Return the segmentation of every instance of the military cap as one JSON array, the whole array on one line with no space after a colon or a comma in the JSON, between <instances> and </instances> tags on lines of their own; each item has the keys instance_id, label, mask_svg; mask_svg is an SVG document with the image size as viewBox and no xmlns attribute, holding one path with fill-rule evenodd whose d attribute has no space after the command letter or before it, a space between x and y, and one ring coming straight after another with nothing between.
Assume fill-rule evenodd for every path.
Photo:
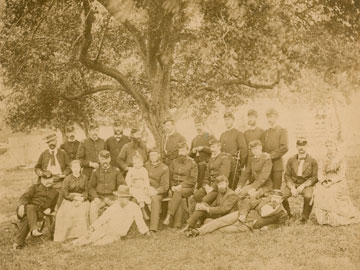
<instances>
[{"instance_id":1,"label":"military cap","mask_svg":"<svg viewBox=\"0 0 360 270\"><path fill-rule=\"evenodd\" d=\"M89 130L99 129L99 125L96 123L94 122L89 125Z\"/></svg>"},{"instance_id":2,"label":"military cap","mask_svg":"<svg viewBox=\"0 0 360 270\"><path fill-rule=\"evenodd\" d=\"M218 175L220 176L217 176L215 180L216 180L216 183L227 182L229 182L227 177L223 175Z\"/></svg>"},{"instance_id":3,"label":"military cap","mask_svg":"<svg viewBox=\"0 0 360 270\"><path fill-rule=\"evenodd\" d=\"M160 148L156 147L152 147L154 148L150 148L148 152L149 154L153 152L161 153L160 150Z\"/></svg>"},{"instance_id":4,"label":"military cap","mask_svg":"<svg viewBox=\"0 0 360 270\"><path fill-rule=\"evenodd\" d=\"M106 150L101 150L99 154L99 158L106 159L110 158L110 152Z\"/></svg>"},{"instance_id":5,"label":"military cap","mask_svg":"<svg viewBox=\"0 0 360 270\"><path fill-rule=\"evenodd\" d=\"M304 137L298 137L296 143L296 145L303 146L305 146L307 143L307 139Z\"/></svg>"},{"instance_id":6,"label":"military cap","mask_svg":"<svg viewBox=\"0 0 360 270\"><path fill-rule=\"evenodd\" d=\"M249 116L253 116L258 117L258 115L257 111L253 109L249 109L247 115Z\"/></svg>"},{"instance_id":7,"label":"military cap","mask_svg":"<svg viewBox=\"0 0 360 270\"><path fill-rule=\"evenodd\" d=\"M75 131L75 130L74 126L67 126L66 129L66 133L70 133Z\"/></svg>"},{"instance_id":8,"label":"military cap","mask_svg":"<svg viewBox=\"0 0 360 270\"><path fill-rule=\"evenodd\" d=\"M41 175L41 178L45 179L49 179L52 178L53 175L52 174L50 171L43 171Z\"/></svg>"},{"instance_id":9,"label":"military cap","mask_svg":"<svg viewBox=\"0 0 360 270\"><path fill-rule=\"evenodd\" d=\"M258 146L262 146L262 144L260 140L252 140L249 144L249 148L253 148Z\"/></svg>"},{"instance_id":10,"label":"military cap","mask_svg":"<svg viewBox=\"0 0 360 270\"><path fill-rule=\"evenodd\" d=\"M273 108L271 108L267 110L266 113L267 117L269 117L271 115L279 115L277 111Z\"/></svg>"},{"instance_id":11,"label":"military cap","mask_svg":"<svg viewBox=\"0 0 360 270\"><path fill-rule=\"evenodd\" d=\"M174 123L175 122L173 118L169 117L167 118L163 121L163 124L166 124L167 122L171 122L173 125Z\"/></svg>"},{"instance_id":12,"label":"military cap","mask_svg":"<svg viewBox=\"0 0 360 270\"><path fill-rule=\"evenodd\" d=\"M226 118L230 118L235 119L234 115L232 115L234 114L230 112L226 112L224 115L225 120Z\"/></svg>"},{"instance_id":13,"label":"military cap","mask_svg":"<svg viewBox=\"0 0 360 270\"><path fill-rule=\"evenodd\" d=\"M177 144L177 148L180 149L184 149L184 148L188 149L188 146L186 142L181 142Z\"/></svg>"},{"instance_id":14,"label":"military cap","mask_svg":"<svg viewBox=\"0 0 360 270\"><path fill-rule=\"evenodd\" d=\"M57 135L54 133L47 135L44 139L47 144L49 142L57 139Z\"/></svg>"},{"instance_id":15,"label":"military cap","mask_svg":"<svg viewBox=\"0 0 360 270\"><path fill-rule=\"evenodd\" d=\"M220 144L222 143L218 140L214 138L215 139L211 139L209 142L209 144L210 146L216 144Z\"/></svg>"},{"instance_id":16,"label":"military cap","mask_svg":"<svg viewBox=\"0 0 360 270\"><path fill-rule=\"evenodd\" d=\"M136 128L132 128L130 132L131 136L132 135L138 132L140 130Z\"/></svg>"}]
</instances>

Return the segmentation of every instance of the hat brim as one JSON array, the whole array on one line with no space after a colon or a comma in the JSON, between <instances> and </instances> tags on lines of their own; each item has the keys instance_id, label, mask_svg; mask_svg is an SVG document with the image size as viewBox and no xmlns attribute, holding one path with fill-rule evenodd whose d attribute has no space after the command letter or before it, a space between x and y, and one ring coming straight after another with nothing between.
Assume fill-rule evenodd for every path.
<instances>
[{"instance_id":1,"label":"hat brim","mask_svg":"<svg viewBox=\"0 0 360 270\"><path fill-rule=\"evenodd\" d=\"M303 146L307 145L307 142L306 141L304 142L298 142L295 144L299 146Z\"/></svg>"},{"instance_id":2,"label":"hat brim","mask_svg":"<svg viewBox=\"0 0 360 270\"><path fill-rule=\"evenodd\" d=\"M133 197L129 194L123 194L115 191L114 193L113 191L113 194L119 197L125 197L123 198L127 197L125 198Z\"/></svg>"}]
</instances>

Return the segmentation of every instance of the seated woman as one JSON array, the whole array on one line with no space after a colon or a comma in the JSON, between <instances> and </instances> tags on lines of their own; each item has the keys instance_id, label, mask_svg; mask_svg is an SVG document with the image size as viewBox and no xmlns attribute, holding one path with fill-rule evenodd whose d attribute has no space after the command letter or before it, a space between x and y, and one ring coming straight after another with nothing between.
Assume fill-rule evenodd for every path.
<instances>
[{"instance_id":1,"label":"seated woman","mask_svg":"<svg viewBox=\"0 0 360 270\"><path fill-rule=\"evenodd\" d=\"M120 185L117 192L112 192L119 198L90 226L86 235L75 240L71 243L76 246L93 245L104 245L109 244L121 239L121 237L126 236L134 220L140 233L149 236L151 235L148 228L143 219L142 213L139 206L135 203L130 201L131 196L129 192L129 187L124 185Z\"/></svg>"},{"instance_id":2,"label":"seated woman","mask_svg":"<svg viewBox=\"0 0 360 270\"><path fill-rule=\"evenodd\" d=\"M80 172L81 169L80 160L73 160L70 165L71 166L72 174L66 177L63 182L63 195L64 199L57 213L55 226L54 241L58 242L62 242L68 239L81 237L87 231L89 224L89 214L90 204L88 200L88 181L86 176Z\"/></svg>"},{"instance_id":3,"label":"seated woman","mask_svg":"<svg viewBox=\"0 0 360 270\"><path fill-rule=\"evenodd\" d=\"M327 140L325 144L327 153L324 159L319 162L318 184L315 186L314 197L314 213L319 224L335 226L346 225L360 222L360 213L353 205L350 198L345 174L346 170L346 166L344 158L339 152L335 141Z\"/></svg>"}]
</instances>

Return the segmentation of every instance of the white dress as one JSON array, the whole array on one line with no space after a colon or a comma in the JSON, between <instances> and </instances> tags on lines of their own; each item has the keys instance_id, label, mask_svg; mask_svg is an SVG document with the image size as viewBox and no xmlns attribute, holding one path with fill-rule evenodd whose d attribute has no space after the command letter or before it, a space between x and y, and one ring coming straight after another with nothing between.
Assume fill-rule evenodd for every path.
<instances>
[{"instance_id":1,"label":"white dress","mask_svg":"<svg viewBox=\"0 0 360 270\"><path fill-rule=\"evenodd\" d=\"M149 204L151 203L151 196L150 198L151 190L153 189L150 185L148 174L147 170L143 167L137 169L133 167L128 170L128 171L125 179L127 184L128 185L130 194L136 199L138 203L142 203Z\"/></svg>"}]
</instances>

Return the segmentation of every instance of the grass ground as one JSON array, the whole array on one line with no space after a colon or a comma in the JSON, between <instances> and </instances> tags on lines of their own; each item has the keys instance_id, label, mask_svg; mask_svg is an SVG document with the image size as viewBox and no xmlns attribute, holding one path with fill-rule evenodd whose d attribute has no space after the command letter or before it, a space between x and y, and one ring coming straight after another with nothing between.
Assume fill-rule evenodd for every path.
<instances>
[{"instance_id":1,"label":"grass ground","mask_svg":"<svg viewBox=\"0 0 360 270\"><path fill-rule=\"evenodd\" d=\"M270 269L280 269L303 270L307 269L346 270L360 270L360 225L345 226L337 228L317 226L313 221L305 225L295 224L272 231L236 234L227 234L217 233L193 239L188 239L171 229L162 230L153 238L146 238L133 231L126 239L104 247L86 247L75 249L68 249L59 244L41 239L33 240L28 238L28 246L23 250L15 252L11 251L12 238L14 230L11 223L19 196L30 183L35 180L32 170L16 170L4 172L0 175L0 269L147 269ZM348 177L353 203L360 209L360 159L349 159ZM301 200L297 198L290 201L294 212L299 216L301 204Z\"/></svg>"}]
</instances>

